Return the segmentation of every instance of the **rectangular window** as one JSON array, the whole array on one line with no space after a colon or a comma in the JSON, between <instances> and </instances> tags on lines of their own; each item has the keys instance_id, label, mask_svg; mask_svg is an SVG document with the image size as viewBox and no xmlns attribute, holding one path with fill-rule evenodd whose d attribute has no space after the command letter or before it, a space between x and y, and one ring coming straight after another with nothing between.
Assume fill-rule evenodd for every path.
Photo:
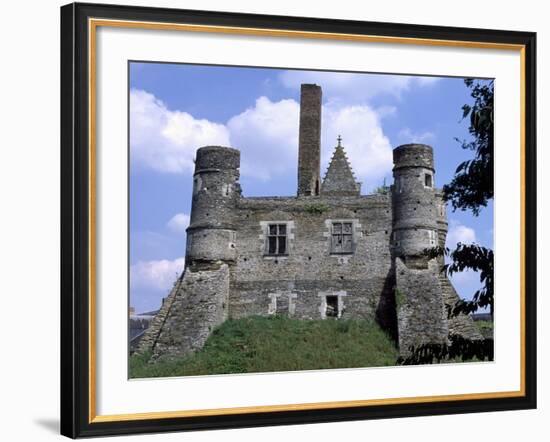
<instances>
[{"instance_id":1,"label":"rectangular window","mask_svg":"<svg viewBox=\"0 0 550 442\"><path fill-rule=\"evenodd\" d=\"M266 250L269 255L287 255L287 228L286 224L269 224L268 226L267 245Z\"/></svg>"},{"instance_id":2,"label":"rectangular window","mask_svg":"<svg viewBox=\"0 0 550 442\"><path fill-rule=\"evenodd\" d=\"M400 242L401 236L400 231L395 231L393 234L394 244L397 248L398 247L401 245Z\"/></svg>"},{"instance_id":3,"label":"rectangular window","mask_svg":"<svg viewBox=\"0 0 550 442\"><path fill-rule=\"evenodd\" d=\"M432 230L431 229L428 233L429 241L431 246L436 246L437 244L437 232Z\"/></svg>"},{"instance_id":4,"label":"rectangular window","mask_svg":"<svg viewBox=\"0 0 550 442\"><path fill-rule=\"evenodd\" d=\"M431 174L426 173L425 176L425 187L433 187L432 176Z\"/></svg>"},{"instance_id":5,"label":"rectangular window","mask_svg":"<svg viewBox=\"0 0 550 442\"><path fill-rule=\"evenodd\" d=\"M338 296L333 295L330 295L326 296L326 317L338 317L339 315L338 300Z\"/></svg>"},{"instance_id":6,"label":"rectangular window","mask_svg":"<svg viewBox=\"0 0 550 442\"><path fill-rule=\"evenodd\" d=\"M339 254L353 253L353 226L351 222L332 222L332 236L331 253L341 253Z\"/></svg>"}]
</instances>

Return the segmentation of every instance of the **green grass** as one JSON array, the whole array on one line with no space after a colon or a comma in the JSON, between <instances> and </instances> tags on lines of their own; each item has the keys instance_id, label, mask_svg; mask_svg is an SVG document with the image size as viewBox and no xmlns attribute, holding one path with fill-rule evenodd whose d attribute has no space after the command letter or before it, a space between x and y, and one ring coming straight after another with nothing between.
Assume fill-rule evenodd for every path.
<instances>
[{"instance_id":1,"label":"green grass","mask_svg":"<svg viewBox=\"0 0 550 442\"><path fill-rule=\"evenodd\" d=\"M398 352L393 341L376 323L364 320L296 320L281 316L267 317L257 317L229 320L213 331L202 350L188 357L170 360L160 360L154 363L148 363L150 355L133 355L130 359L130 378L262 372L365 367L396 365Z\"/></svg>"}]
</instances>

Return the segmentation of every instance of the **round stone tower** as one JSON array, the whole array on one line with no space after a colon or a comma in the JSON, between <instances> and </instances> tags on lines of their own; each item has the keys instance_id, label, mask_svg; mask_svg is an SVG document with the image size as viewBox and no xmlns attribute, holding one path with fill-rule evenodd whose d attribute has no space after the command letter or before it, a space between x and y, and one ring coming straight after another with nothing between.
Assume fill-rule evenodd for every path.
<instances>
[{"instance_id":1,"label":"round stone tower","mask_svg":"<svg viewBox=\"0 0 550 442\"><path fill-rule=\"evenodd\" d=\"M395 148L393 152L394 166L393 170L394 180L393 199L394 211L393 241L396 255L401 257L406 264L413 263L426 263L426 259L423 254L424 250L439 245L438 222L442 216L438 213L440 197L436 194L434 176L433 150L430 146L422 144L406 144Z\"/></svg>"},{"instance_id":2,"label":"round stone tower","mask_svg":"<svg viewBox=\"0 0 550 442\"><path fill-rule=\"evenodd\" d=\"M197 150L193 180L193 192L190 224L187 230L186 267L197 264L220 261L229 262L234 261L236 257L234 215L234 210L241 191L239 182L240 152L236 149L218 146L205 146Z\"/></svg>"},{"instance_id":3,"label":"round stone tower","mask_svg":"<svg viewBox=\"0 0 550 442\"><path fill-rule=\"evenodd\" d=\"M448 231L448 224L446 210L446 203L443 197L443 192L440 188L440 190L436 190L435 199L436 208L437 214L438 238L438 246L444 248L446 244L446 239ZM438 261L440 265L444 265L444 256L443 254L438 257Z\"/></svg>"}]
</instances>

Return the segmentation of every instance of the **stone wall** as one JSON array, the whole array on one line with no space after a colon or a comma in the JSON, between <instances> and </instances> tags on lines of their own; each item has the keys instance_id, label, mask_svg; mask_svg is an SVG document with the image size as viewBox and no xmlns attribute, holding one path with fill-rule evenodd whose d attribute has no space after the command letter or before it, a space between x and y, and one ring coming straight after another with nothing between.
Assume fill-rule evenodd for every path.
<instances>
[{"instance_id":1,"label":"stone wall","mask_svg":"<svg viewBox=\"0 0 550 442\"><path fill-rule=\"evenodd\" d=\"M175 283L168 296L164 299L161 307L151 322L148 328L144 333L139 343L137 350L138 353L152 352L160 334L177 293L180 289L183 277L182 273Z\"/></svg>"},{"instance_id":2,"label":"stone wall","mask_svg":"<svg viewBox=\"0 0 550 442\"><path fill-rule=\"evenodd\" d=\"M230 280L230 267L234 264L236 256L234 215L236 202L242 197L239 182L240 152L233 148L218 146L206 146L197 150L193 180L193 192L190 225L187 230L187 236L185 270L162 307L142 341L140 352L152 351L154 360L161 357L175 357L185 355L203 346L213 328L220 324L227 318Z\"/></svg>"},{"instance_id":3,"label":"stone wall","mask_svg":"<svg viewBox=\"0 0 550 442\"><path fill-rule=\"evenodd\" d=\"M236 221L238 228L236 243L238 258L232 271L229 309L231 317L241 317L253 314L266 315L276 312L289 314L296 318L319 319L325 316L326 296L340 296L342 309L340 316L346 318L377 318L385 327L395 328L395 314L392 308L393 290L393 272L390 242L391 234L391 199L389 194L353 197L285 198L243 198L238 202ZM350 221L353 225L354 250L352 254L331 254L330 246L332 221ZM284 256L268 256L265 249L265 233L269 223L287 223L288 254Z\"/></svg>"},{"instance_id":4,"label":"stone wall","mask_svg":"<svg viewBox=\"0 0 550 442\"><path fill-rule=\"evenodd\" d=\"M155 328L142 339L140 351L152 351L152 360L182 356L190 353L202 347L213 329L227 319L229 286L230 278L228 265L220 262L216 265L212 264L208 269L196 270L187 269L180 281L174 288L170 296L165 302L151 327Z\"/></svg>"},{"instance_id":5,"label":"stone wall","mask_svg":"<svg viewBox=\"0 0 550 442\"><path fill-rule=\"evenodd\" d=\"M426 269L415 269L407 267L400 258L396 258L396 296L398 332L398 340L400 352L403 356L409 354L409 348L427 343L446 343L448 338L448 328L447 313L442 295L442 290L439 278L439 266L436 260L431 260Z\"/></svg>"},{"instance_id":6,"label":"stone wall","mask_svg":"<svg viewBox=\"0 0 550 442\"><path fill-rule=\"evenodd\" d=\"M483 339L483 337L470 315L461 314L451 318L448 321L449 333L462 336L463 338L474 340ZM440 282L442 289L443 300L445 304L452 307L460 298L458 294L445 274L440 274Z\"/></svg>"}]
</instances>

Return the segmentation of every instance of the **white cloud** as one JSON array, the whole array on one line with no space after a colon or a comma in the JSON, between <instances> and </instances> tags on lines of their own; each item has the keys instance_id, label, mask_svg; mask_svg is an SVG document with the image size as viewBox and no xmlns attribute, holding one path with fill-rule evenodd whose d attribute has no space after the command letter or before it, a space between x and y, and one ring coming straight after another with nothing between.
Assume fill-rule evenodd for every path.
<instances>
[{"instance_id":1,"label":"white cloud","mask_svg":"<svg viewBox=\"0 0 550 442\"><path fill-rule=\"evenodd\" d=\"M291 99L286 99L275 102L264 96L258 98L254 106L231 118L225 126L204 120L197 120L187 113L168 110L163 103L147 92L135 90L131 93L132 143L132 159L142 167L147 167L162 172L177 172L192 171L195 152L198 147L209 144L229 145L241 150L241 175L266 181L276 176L288 174L289 170L295 171L297 166L299 126L299 103ZM385 136L381 123L382 117L394 115L394 107L382 107L376 110L367 105L343 106L335 101L323 105L322 174L326 171L338 135L342 135L346 151L358 180L371 186L380 184L382 177L390 173L392 165L392 151L389 139ZM182 231L185 218L171 219L168 226L175 231Z\"/></svg>"},{"instance_id":2,"label":"white cloud","mask_svg":"<svg viewBox=\"0 0 550 442\"><path fill-rule=\"evenodd\" d=\"M231 119L228 124L232 145L241 150L241 171L243 175L267 180L276 175L287 173L289 169L294 171L297 166L299 123L299 103L293 100L282 100L274 103L265 97L260 97L252 108ZM335 104L327 103L322 110L322 173L324 174L336 143L336 136L342 135L346 152L359 181L378 184L382 177L392 170L392 148L389 140L384 134L381 123L382 116L391 115L393 108L382 108L380 112L366 105L341 107Z\"/></svg>"},{"instance_id":3,"label":"white cloud","mask_svg":"<svg viewBox=\"0 0 550 442\"><path fill-rule=\"evenodd\" d=\"M357 179L365 184L367 189L380 184L382 178L392 171L392 148L388 137L384 134L381 122L381 116L377 111L366 105L356 106L349 106L337 108L328 105L323 107L323 121L324 133L322 143L323 148L322 157L323 175L326 170L336 143L337 135L342 135L342 143Z\"/></svg>"},{"instance_id":4,"label":"white cloud","mask_svg":"<svg viewBox=\"0 0 550 442\"><path fill-rule=\"evenodd\" d=\"M475 291L479 288L479 273L470 269L466 269L462 271L453 273L450 278L457 291L463 298L470 299ZM476 231L472 228L464 225L454 218L449 221L449 229L445 245L451 249L455 249L458 243L468 244L477 242ZM446 262L450 262L450 258L446 257Z\"/></svg>"},{"instance_id":5,"label":"white cloud","mask_svg":"<svg viewBox=\"0 0 550 442\"><path fill-rule=\"evenodd\" d=\"M140 167L152 169L161 172L177 173L193 170L193 160L197 147L208 145L229 145L229 135L227 129L224 125L211 122L204 119L196 119L191 115L185 112L169 110L164 103L153 95L142 90L132 89L130 93L130 135L131 157L132 162Z\"/></svg>"},{"instance_id":6,"label":"white cloud","mask_svg":"<svg viewBox=\"0 0 550 442\"><path fill-rule=\"evenodd\" d=\"M397 136L400 143L406 144L407 143L429 143L435 141L435 134L429 131L419 133L415 132L412 132L410 128L404 128L399 131Z\"/></svg>"},{"instance_id":7,"label":"white cloud","mask_svg":"<svg viewBox=\"0 0 550 442\"><path fill-rule=\"evenodd\" d=\"M466 226L455 220L450 220L449 229L446 240L446 246L453 249L457 246L458 243L472 243L476 242L476 234L474 229Z\"/></svg>"},{"instance_id":8,"label":"white cloud","mask_svg":"<svg viewBox=\"0 0 550 442\"><path fill-rule=\"evenodd\" d=\"M437 77L420 77L401 75L365 74L312 71L286 71L281 73L279 78L283 85L289 88L298 89L302 83L314 83L322 85L324 96L333 100L337 99L346 101L351 98L356 102L359 100L368 100L377 95L388 95L400 98L403 92L405 92L416 86L421 87L427 87L435 83L440 79Z\"/></svg>"},{"instance_id":9,"label":"white cloud","mask_svg":"<svg viewBox=\"0 0 550 442\"><path fill-rule=\"evenodd\" d=\"M246 176L267 180L273 176L286 172L289 167L296 167L298 144L299 120L299 105L296 101L289 99L273 102L263 96L256 100L254 107L247 109L240 114L233 117L228 121L227 126L230 135L231 145L241 151L241 173Z\"/></svg>"},{"instance_id":10,"label":"white cloud","mask_svg":"<svg viewBox=\"0 0 550 442\"><path fill-rule=\"evenodd\" d=\"M441 78L442 77L426 76L416 76L418 77L414 77L414 82L415 81L421 86L430 86L438 82Z\"/></svg>"},{"instance_id":11,"label":"white cloud","mask_svg":"<svg viewBox=\"0 0 550 442\"><path fill-rule=\"evenodd\" d=\"M190 221L190 215L183 213L179 213L175 215L168 221L167 226L169 229L177 233L185 233Z\"/></svg>"},{"instance_id":12,"label":"white cloud","mask_svg":"<svg viewBox=\"0 0 550 442\"><path fill-rule=\"evenodd\" d=\"M130 278L132 290L143 289L161 290L165 291L171 288L178 277L184 269L185 258L181 257L174 260L162 260L140 261L130 267Z\"/></svg>"}]
</instances>

